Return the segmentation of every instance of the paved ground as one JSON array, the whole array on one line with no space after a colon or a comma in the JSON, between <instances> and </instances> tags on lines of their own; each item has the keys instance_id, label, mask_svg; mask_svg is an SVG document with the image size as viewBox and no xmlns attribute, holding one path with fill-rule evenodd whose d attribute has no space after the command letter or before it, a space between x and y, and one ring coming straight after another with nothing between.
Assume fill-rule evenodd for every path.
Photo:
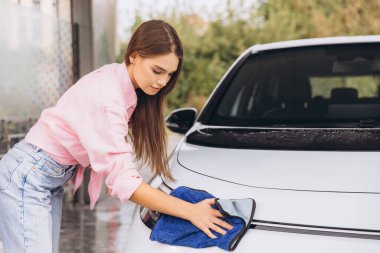
<instances>
[{"instance_id":1,"label":"paved ground","mask_svg":"<svg viewBox=\"0 0 380 253\"><path fill-rule=\"evenodd\" d=\"M114 252L125 252L126 245L128 240L128 234L131 217L135 205L131 203L129 204L121 204L119 200L114 198L108 198L99 203L96 208L96 211L91 211L88 206L80 206L76 207L71 205L65 207L62 223L60 246L60 252L63 253L75 252L92 253L105 252L109 253Z\"/></svg>"},{"instance_id":2,"label":"paved ground","mask_svg":"<svg viewBox=\"0 0 380 253\"><path fill-rule=\"evenodd\" d=\"M63 211L60 246L60 253L116 253L121 252L125 253L126 244L128 240L128 231L130 226L131 218L135 206L133 203L123 204L116 198L108 197L98 203L95 210L90 210L88 205L75 205L68 203L64 206ZM0 253L3 253L2 246L0 240Z\"/></svg>"},{"instance_id":3,"label":"paved ground","mask_svg":"<svg viewBox=\"0 0 380 253\"><path fill-rule=\"evenodd\" d=\"M76 206L70 203L66 204L63 209L62 226L61 230L60 253L114 253L125 252L126 245L128 241L128 235L132 214L135 207L134 203L122 204L117 198L108 197L98 203L95 210L91 211L87 205L81 206ZM168 150L171 151L179 140L181 136L172 134L169 139L169 145ZM141 173L145 181L151 177L151 173L145 169L142 169ZM1 242L0 243L0 253L3 253Z\"/></svg>"}]
</instances>

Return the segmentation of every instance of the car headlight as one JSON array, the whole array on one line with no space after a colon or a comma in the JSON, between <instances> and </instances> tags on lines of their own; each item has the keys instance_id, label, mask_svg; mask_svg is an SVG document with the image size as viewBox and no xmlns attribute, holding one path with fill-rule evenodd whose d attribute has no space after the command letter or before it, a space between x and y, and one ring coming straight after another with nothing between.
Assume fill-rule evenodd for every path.
<instances>
[{"instance_id":1,"label":"car headlight","mask_svg":"<svg viewBox=\"0 0 380 253\"><path fill-rule=\"evenodd\" d=\"M153 229L159 218L161 214L158 212L144 207L140 207L140 217L144 224L151 229ZM160 176L156 176L150 183L150 185L157 188L157 189L162 191L168 194L173 190L165 184Z\"/></svg>"}]
</instances>

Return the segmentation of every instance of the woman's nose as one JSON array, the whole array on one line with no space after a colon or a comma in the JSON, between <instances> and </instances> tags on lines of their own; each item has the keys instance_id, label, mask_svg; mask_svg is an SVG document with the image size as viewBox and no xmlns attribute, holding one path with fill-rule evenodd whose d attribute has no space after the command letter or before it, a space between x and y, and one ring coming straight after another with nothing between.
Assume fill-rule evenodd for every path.
<instances>
[{"instance_id":1,"label":"woman's nose","mask_svg":"<svg viewBox=\"0 0 380 253\"><path fill-rule=\"evenodd\" d=\"M166 86L167 82L165 79L165 77L162 77L158 79L157 84L162 87Z\"/></svg>"},{"instance_id":2,"label":"woman's nose","mask_svg":"<svg viewBox=\"0 0 380 253\"><path fill-rule=\"evenodd\" d=\"M160 87L164 86L164 81L162 79L158 79L157 83Z\"/></svg>"}]
</instances>

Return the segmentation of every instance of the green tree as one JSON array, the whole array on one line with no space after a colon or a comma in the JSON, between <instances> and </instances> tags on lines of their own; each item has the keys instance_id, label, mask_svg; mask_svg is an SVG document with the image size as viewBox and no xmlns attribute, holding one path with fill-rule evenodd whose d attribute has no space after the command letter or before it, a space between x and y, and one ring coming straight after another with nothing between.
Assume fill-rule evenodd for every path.
<instances>
[{"instance_id":1,"label":"green tree","mask_svg":"<svg viewBox=\"0 0 380 253\"><path fill-rule=\"evenodd\" d=\"M376 0L317 0L313 1L293 0L268 0L262 2L258 14L264 18L260 30L259 40L261 43L285 40L335 36L360 35L379 34L380 30L380 14L379 16L380 1Z\"/></svg>"},{"instance_id":2,"label":"green tree","mask_svg":"<svg viewBox=\"0 0 380 253\"><path fill-rule=\"evenodd\" d=\"M168 111L179 107L192 106L200 110L207 98L228 68L239 55L250 46L259 43L266 43L287 40L318 37L356 35L380 34L380 0L316 0L312 1L296 0L262 0L247 6L244 0L238 2L229 0L227 9L225 13L217 13L205 20L193 12L181 12L178 7L161 13L150 9L150 18L163 19L175 27L183 43L185 56L182 72L175 89L168 95ZM132 31L143 21L142 15L138 14ZM126 46L125 42L121 48L121 52L118 60L122 62Z\"/></svg>"}]
</instances>

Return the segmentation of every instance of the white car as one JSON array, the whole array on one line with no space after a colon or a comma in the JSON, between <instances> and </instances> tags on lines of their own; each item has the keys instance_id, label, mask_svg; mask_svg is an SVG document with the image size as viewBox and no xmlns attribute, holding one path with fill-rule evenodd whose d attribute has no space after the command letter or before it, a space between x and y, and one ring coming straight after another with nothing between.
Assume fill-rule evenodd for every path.
<instances>
[{"instance_id":1,"label":"white car","mask_svg":"<svg viewBox=\"0 0 380 253\"><path fill-rule=\"evenodd\" d=\"M180 185L205 190L219 198L253 198L256 202L256 211L249 230L236 248L235 253L289 252L294 253L331 252L380 253L380 40L380 36L353 36L298 40L252 46L239 57L223 77L197 118L195 109L178 109L167 118L167 126L173 131L186 134L171 155L169 164L176 182L172 182L156 176L150 184L167 193ZM193 253L200 252L215 253L224 251L216 247L197 249L167 245L148 240L159 214L138 206L134 213L127 252L136 253L143 252L165 253L170 252Z\"/></svg>"}]
</instances>

